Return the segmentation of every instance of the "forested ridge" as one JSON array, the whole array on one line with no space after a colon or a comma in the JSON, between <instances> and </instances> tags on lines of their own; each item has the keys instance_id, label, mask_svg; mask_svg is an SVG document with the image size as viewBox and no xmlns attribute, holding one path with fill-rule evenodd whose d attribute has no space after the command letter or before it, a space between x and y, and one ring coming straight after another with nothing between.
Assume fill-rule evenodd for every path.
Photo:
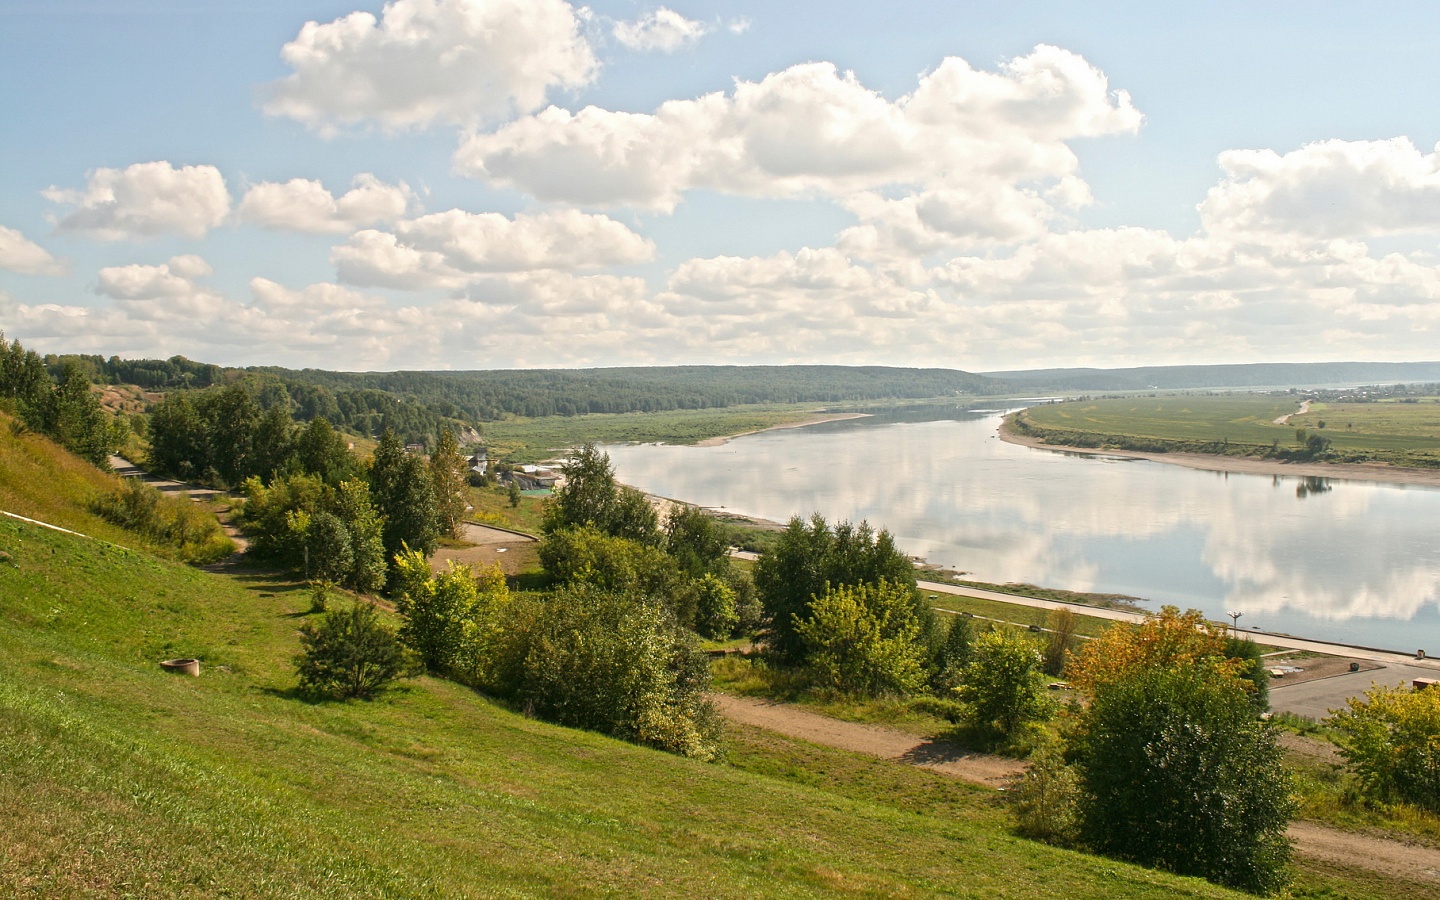
<instances>
[{"instance_id":1,"label":"forested ridge","mask_svg":"<svg viewBox=\"0 0 1440 900\"><path fill-rule=\"evenodd\" d=\"M754 403L829 402L946 397L958 394L987 395L1004 391L1006 384L959 370L815 365L811 366L677 366L562 370L552 369L478 371L413 371L356 373L259 367L246 370L276 376L286 383L325 387L339 396L344 392L371 390L403 395L424 403L446 415L482 421L513 415L526 417L717 408Z\"/></svg>"}]
</instances>

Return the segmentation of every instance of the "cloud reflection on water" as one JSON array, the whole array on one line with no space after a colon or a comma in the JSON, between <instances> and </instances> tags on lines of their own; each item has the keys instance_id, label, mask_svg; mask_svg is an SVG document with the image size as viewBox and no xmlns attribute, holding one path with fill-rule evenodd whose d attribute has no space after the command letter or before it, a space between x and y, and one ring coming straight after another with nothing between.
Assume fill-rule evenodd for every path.
<instances>
[{"instance_id":1,"label":"cloud reflection on water","mask_svg":"<svg viewBox=\"0 0 1440 900\"><path fill-rule=\"evenodd\" d=\"M1135 460L1063 454L1006 444L995 437L997 416L885 424L861 420L747 436L718 447L617 446L608 448L622 480L661 495L780 521L817 510L832 519L866 520L890 529L903 549L991 582L1020 581L1079 590L1127 592L1159 601L1198 606L1214 616L1242 608L1252 625L1348 640L1368 639L1399 647L1415 643L1405 621L1436 618L1440 588L1440 490L1369 483L1215 473Z\"/></svg>"}]
</instances>

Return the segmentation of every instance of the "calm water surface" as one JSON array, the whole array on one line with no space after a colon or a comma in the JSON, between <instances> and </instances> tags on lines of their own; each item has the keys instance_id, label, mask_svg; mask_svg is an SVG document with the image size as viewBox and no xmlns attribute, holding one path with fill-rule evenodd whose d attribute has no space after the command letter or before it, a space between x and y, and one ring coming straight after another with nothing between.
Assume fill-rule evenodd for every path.
<instances>
[{"instance_id":1,"label":"calm water surface","mask_svg":"<svg viewBox=\"0 0 1440 900\"><path fill-rule=\"evenodd\" d=\"M620 480L656 494L778 521L813 512L888 528L905 551L988 582L1016 581L1075 590L1123 593L1201 610L1220 620L1230 609L1243 612L1240 625L1396 650L1440 652L1440 489L1349 481L1213 473L1145 461L1067 454L1006 444L996 437L999 413L955 413L934 421L906 421L901 413L746 436L717 447L607 446Z\"/></svg>"}]
</instances>

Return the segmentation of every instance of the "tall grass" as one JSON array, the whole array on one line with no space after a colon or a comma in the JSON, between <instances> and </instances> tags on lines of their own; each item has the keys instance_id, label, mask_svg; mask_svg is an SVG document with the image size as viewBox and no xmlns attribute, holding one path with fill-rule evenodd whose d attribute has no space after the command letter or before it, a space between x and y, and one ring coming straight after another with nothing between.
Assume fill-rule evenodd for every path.
<instances>
[{"instance_id":1,"label":"tall grass","mask_svg":"<svg viewBox=\"0 0 1440 900\"><path fill-rule=\"evenodd\" d=\"M96 496L90 503L92 510L106 520L145 537L180 560L196 564L205 564L221 560L235 551L235 544L224 532L214 516L190 500L166 496L138 479L126 479L113 491Z\"/></svg>"}]
</instances>

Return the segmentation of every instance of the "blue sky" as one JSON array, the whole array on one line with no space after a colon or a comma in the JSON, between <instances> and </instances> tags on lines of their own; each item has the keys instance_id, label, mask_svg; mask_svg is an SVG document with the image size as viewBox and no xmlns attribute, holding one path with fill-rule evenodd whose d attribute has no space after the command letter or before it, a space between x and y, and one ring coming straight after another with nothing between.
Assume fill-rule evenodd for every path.
<instances>
[{"instance_id":1,"label":"blue sky","mask_svg":"<svg viewBox=\"0 0 1440 900\"><path fill-rule=\"evenodd\" d=\"M0 328L35 349L347 369L464 368L697 363L810 363L933 365L978 370L1049 366L1357 359L1433 359L1440 322L1440 117L1440 77L1433 64L1440 14L1434 4L1220 3L1182 9L1151 3L566 3L561 0L397 0L393 3L0 1Z\"/></svg>"}]
</instances>

